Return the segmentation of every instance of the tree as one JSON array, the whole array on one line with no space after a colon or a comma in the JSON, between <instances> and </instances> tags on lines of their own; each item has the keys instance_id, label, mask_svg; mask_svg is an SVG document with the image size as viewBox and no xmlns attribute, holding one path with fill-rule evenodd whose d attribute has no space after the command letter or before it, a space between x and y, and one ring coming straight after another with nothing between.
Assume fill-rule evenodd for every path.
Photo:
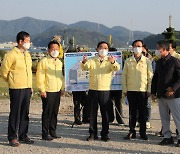
<instances>
[{"instance_id":1,"label":"tree","mask_svg":"<svg viewBox=\"0 0 180 154\"><path fill-rule=\"evenodd\" d=\"M5 50L0 50L0 58L3 59L4 55L8 52Z\"/></svg>"}]
</instances>

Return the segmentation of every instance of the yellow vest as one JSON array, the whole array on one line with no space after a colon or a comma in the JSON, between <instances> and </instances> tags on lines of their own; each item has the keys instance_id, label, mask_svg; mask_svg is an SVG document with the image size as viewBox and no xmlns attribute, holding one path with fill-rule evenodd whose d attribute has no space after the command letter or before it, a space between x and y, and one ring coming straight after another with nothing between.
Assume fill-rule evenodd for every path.
<instances>
[{"instance_id":1,"label":"yellow vest","mask_svg":"<svg viewBox=\"0 0 180 154\"><path fill-rule=\"evenodd\" d=\"M37 86L41 92L57 92L61 90L63 85L63 80L62 67L62 63L58 58L55 60L49 56L43 59L38 63L36 75L37 82Z\"/></svg>"},{"instance_id":2,"label":"yellow vest","mask_svg":"<svg viewBox=\"0 0 180 154\"><path fill-rule=\"evenodd\" d=\"M118 71L120 69L120 65L116 62L113 64L112 64L109 62L107 56L101 64L99 57L97 56L94 57L88 60L85 64L81 63L81 69L84 70L88 70L90 72L89 77L89 88L90 90L94 90L103 91L110 90L111 86L112 76L112 72L114 71Z\"/></svg>"},{"instance_id":3,"label":"yellow vest","mask_svg":"<svg viewBox=\"0 0 180 154\"><path fill-rule=\"evenodd\" d=\"M4 79L8 82L9 88L13 89L17 89L32 88L32 61L31 56L28 51L25 51L24 53L16 47L15 47L5 55L2 63L1 74Z\"/></svg>"},{"instance_id":4,"label":"yellow vest","mask_svg":"<svg viewBox=\"0 0 180 154\"><path fill-rule=\"evenodd\" d=\"M133 55L132 57L128 58L125 62L122 75L122 89L123 93L127 92L128 91L134 91L147 92L151 92L151 82L153 74L152 67L152 63L149 59L144 56L143 55L137 64L137 62Z\"/></svg>"},{"instance_id":5,"label":"yellow vest","mask_svg":"<svg viewBox=\"0 0 180 154\"><path fill-rule=\"evenodd\" d=\"M62 58L63 58L64 52L61 44L59 44L60 48L59 52L59 56L57 57Z\"/></svg>"}]
</instances>

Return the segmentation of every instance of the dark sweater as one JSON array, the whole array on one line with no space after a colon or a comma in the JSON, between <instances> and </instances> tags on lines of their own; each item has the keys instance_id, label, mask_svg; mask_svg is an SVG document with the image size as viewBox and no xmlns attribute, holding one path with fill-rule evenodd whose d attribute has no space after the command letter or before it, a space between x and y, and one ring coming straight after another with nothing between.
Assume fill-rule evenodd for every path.
<instances>
[{"instance_id":1,"label":"dark sweater","mask_svg":"<svg viewBox=\"0 0 180 154\"><path fill-rule=\"evenodd\" d=\"M179 98L180 96L180 60L174 57L173 58L170 54L164 58L159 59L156 64L156 67L154 75L152 80L151 93L155 95L157 95L158 98L170 98L168 99L175 98ZM175 92L173 96L166 96L167 88L170 87L175 91Z\"/></svg>"}]
</instances>

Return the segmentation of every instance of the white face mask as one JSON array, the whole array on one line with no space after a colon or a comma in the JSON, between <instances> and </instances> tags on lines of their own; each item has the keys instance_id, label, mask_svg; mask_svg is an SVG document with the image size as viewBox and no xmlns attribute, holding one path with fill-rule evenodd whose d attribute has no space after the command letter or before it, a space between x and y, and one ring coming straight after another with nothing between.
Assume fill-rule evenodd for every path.
<instances>
[{"instance_id":1,"label":"white face mask","mask_svg":"<svg viewBox=\"0 0 180 154\"><path fill-rule=\"evenodd\" d=\"M160 51L158 49L157 51L156 49L155 54L157 57L161 57Z\"/></svg>"},{"instance_id":2,"label":"white face mask","mask_svg":"<svg viewBox=\"0 0 180 154\"><path fill-rule=\"evenodd\" d=\"M135 54L139 54L142 53L142 47L135 47L134 49L133 47L133 51Z\"/></svg>"},{"instance_id":3,"label":"white face mask","mask_svg":"<svg viewBox=\"0 0 180 154\"><path fill-rule=\"evenodd\" d=\"M23 47L28 50L30 47L30 43L25 43L24 42Z\"/></svg>"},{"instance_id":4,"label":"white face mask","mask_svg":"<svg viewBox=\"0 0 180 154\"><path fill-rule=\"evenodd\" d=\"M53 58L57 58L59 54L59 51L57 50L53 50L55 51L50 52L50 54Z\"/></svg>"},{"instance_id":5,"label":"white face mask","mask_svg":"<svg viewBox=\"0 0 180 154\"><path fill-rule=\"evenodd\" d=\"M104 49L100 49L102 50L99 50L99 55L103 57L107 56L108 54L108 50Z\"/></svg>"}]
</instances>

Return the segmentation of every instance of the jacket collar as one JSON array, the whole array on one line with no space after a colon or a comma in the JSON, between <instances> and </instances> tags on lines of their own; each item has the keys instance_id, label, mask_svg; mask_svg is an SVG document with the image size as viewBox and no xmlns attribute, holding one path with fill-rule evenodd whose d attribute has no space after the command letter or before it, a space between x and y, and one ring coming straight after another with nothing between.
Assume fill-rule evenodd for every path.
<instances>
[{"instance_id":1,"label":"jacket collar","mask_svg":"<svg viewBox=\"0 0 180 154\"><path fill-rule=\"evenodd\" d=\"M12 48L19 54L21 54L23 52L17 47ZM30 52L27 50L26 49L24 53L25 53L25 54Z\"/></svg>"},{"instance_id":2,"label":"jacket collar","mask_svg":"<svg viewBox=\"0 0 180 154\"><path fill-rule=\"evenodd\" d=\"M140 61L139 59L139 63L141 60L143 63L146 59L146 57L142 55ZM136 60L134 56L131 56L130 59L130 61L135 61L136 63Z\"/></svg>"},{"instance_id":3,"label":"jacket collar","mask_svg":"<svg viewBox=\"0 0 180 154\"><path fill-rule=\"evenodd\" d=\"M48 54L47 59L51 61L55 62L59 60L57 57L56 60L54 59Z\"/></svg>"},{"instance_id":4,"label":"jacket collar","mask_svg":"<svg viewBox=\"0 0 180 154\"><path fill-rule=\"evenodd\" d=\"M160 58L163 60L168 61L166 60L170 59L171 55L170 53L164 58Z\"/></svg>"},{"instance_id":5,"label":"jacket collar","mask_svg":"<svg viewBox=\"0 0 180 154\"><path fill-rule=\"evenodd\" d=\"M178 54L175 50L172 55L172 56L176 57L177 54L178 56Z\"/></svg>"},{"instance_id":6,"label":"jacket collar","mask_svg":"<svg viewBox=\"0 0 180 154\"><path fill-rule=\"evenodd\" d=\"M97 54L95 57L95 60L100 62L100 58ZM108 56L107 56L102 60L104 61L108 61Z\"/></svg>"}]
</instances>

